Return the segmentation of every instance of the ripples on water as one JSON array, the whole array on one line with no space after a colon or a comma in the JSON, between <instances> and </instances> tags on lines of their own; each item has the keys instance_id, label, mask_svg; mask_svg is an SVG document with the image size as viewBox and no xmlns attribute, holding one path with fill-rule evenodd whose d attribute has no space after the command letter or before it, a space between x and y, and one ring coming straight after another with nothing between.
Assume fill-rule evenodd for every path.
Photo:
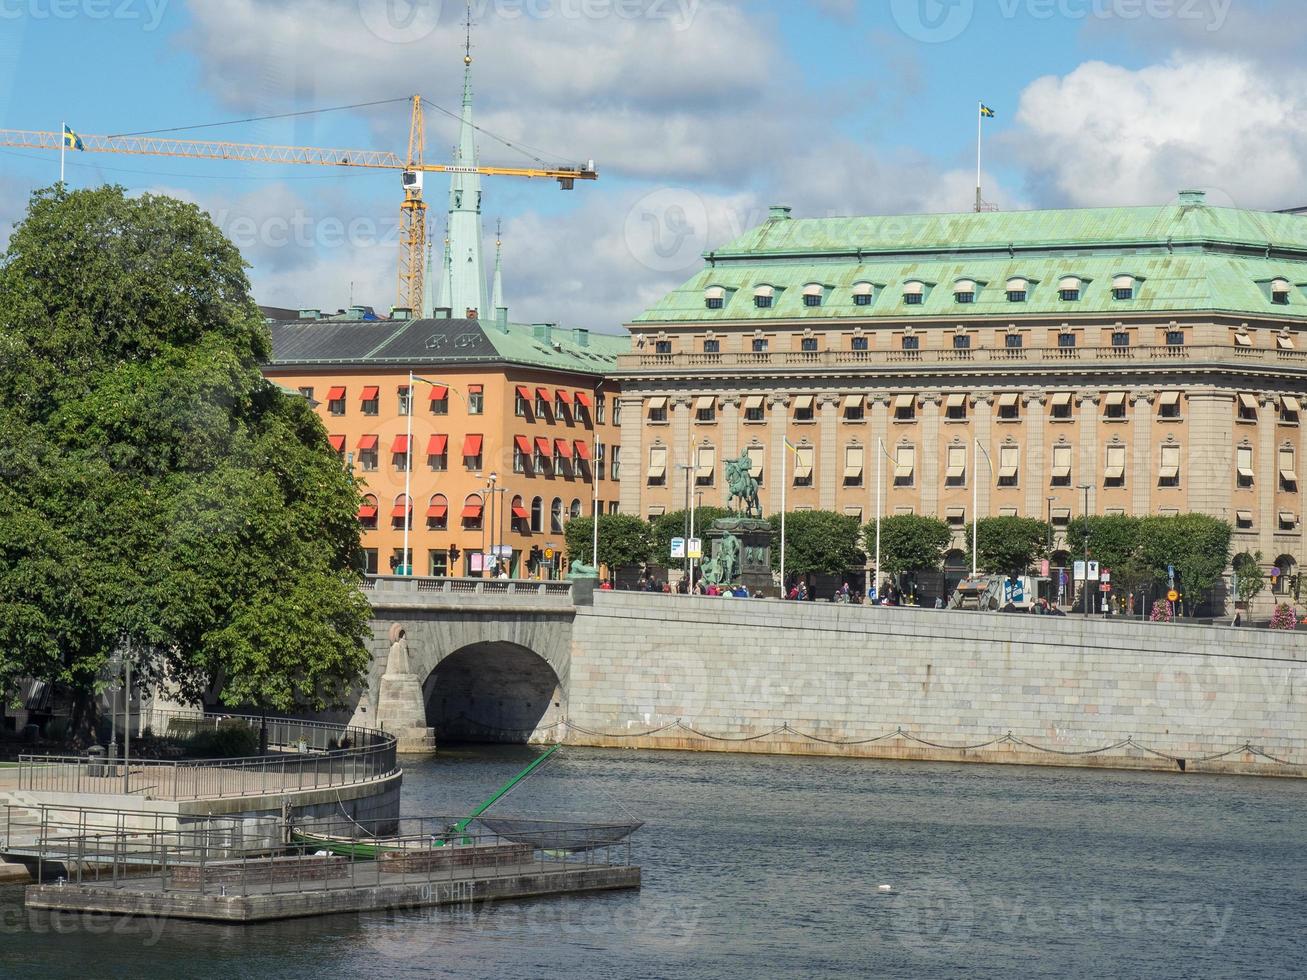
<instances>
[{"instance_id":1,"label":"ripples on water","mask_svg":"<svg viewBox=\"0 0 1307 980\"><path fill-rule=\"evenodd\" d=\"M386 977L610 978L827 976L868 977L1275 977L1301 975L1307 954L1307 782L1169 774L569 749L500 805L501 813L647 820L634 852L645 873L642 892L298 921L239 928L172 922L161 927L99 919L57 921L21 910L21 890L0 888L0 977L281 978ZM405 814L466 813L531 757L533 749L452 749L405 775Z\"/></svg>"}]
</instances>

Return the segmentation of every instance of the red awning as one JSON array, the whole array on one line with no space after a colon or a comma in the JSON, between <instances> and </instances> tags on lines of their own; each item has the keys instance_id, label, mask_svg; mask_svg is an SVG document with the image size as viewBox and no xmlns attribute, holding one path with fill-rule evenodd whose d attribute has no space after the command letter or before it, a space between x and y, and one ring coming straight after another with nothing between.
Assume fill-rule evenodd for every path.
<instances>
[{"instance_id":1,"label":"red awning","mask_svg":"<svg viewBox=\"0 0 1307 980\"><path fill-rule=\"evenodd\" d=\"M571 395L569 391L559 389L556 394L558 400L569 406L571 405Z\"/></svg>"},{"instance_id":2,"label":"red awning","mask_svg":"<svg viewBox=\"0 0 1307 980\"><path fill-rule=\"evenodd\" d=\"M373 519L377 516L378 508L375 506L365 504L360 506L357 517L361 520L369 520Z\"/></svg>"},{"instance_id":3,"label":"red awning","mask_svg":"<svg viewBox=\"0 0 1307 980\"><path fill-rule=\"evenodd\" d=\"M530 455L532 450L530 440L525 436L519 435L514 437L515 446L521 453Z\"/></svg>"},{"instance_id":4,"label":"red awning","mask_svg":"<svg viewBox=\"0 0 1307 980\"><path fill-rule=\"evenodd\" d=\"M575 395L576 401L587 409L591 407L591 401L589 393L582 391L577 391Z\"/></svg>"},{"instance_id":5,"label":"red awning","mask_svg":"<svg viewBox=\"0 0 1307 980\"><path fill-rule=\"evenodd\" d=\"M430 504L427 514L428 518L433 518L440 519L446 516L448 509L447 503L433 503Z\"/></svg>"},{"instance_id":6,"label":"red awning","mask_svg":"<svg viewBox=\"0 0 1307 980\"><path fill-rule=\"evenodd\" d=\"M392 444L391 453L408 453L408 437L405 433L396 436Z\"/></svg>"},{"instance_id":7,"label":"red awning","mask_svg":"<svg viewBox=\"0 0 1307 980\"><path fill-rule=\"evenodd\" d=\"M439 385L430 387L430 401L443 401L448 399L448 386Z\"/></svg>"},{"instance_id":8,"label":"red awning","mask_svg":"<svg viewBox=\"0 0 1307 980\"><path fill-rule=\"evenodd\" d=\"M329 389L327 396L327 401L337 401L345 398L346 394L346 388L343 386L336 386Z\"/></svg>"},{"instance_id":9,"label":"red awning","mask_svg":"<svg viewBox=\"0 0 1307 980\"><path fill-rule=\"evenodd\" d=\"M529 514L522 504L515 502L511 506L512 516L517 519L528 520L529 518Z\"/></svg>"},{"instance_id":10,"label":"red awning","mask_svg":"<svg viewBox=\"0 0 1307 980\"><path fill-rule=\"evenodd\" d=\"M543 387L539 387L536 389L537 397L546 402L551 401L551 396L549 390Z\"/></svg>"},{"instance_id":11,"label":"red awning","mask_svg":"<svg viewBox=\"0 0 1307 980\"><path fill-rule=\"evenodd\" d=\"M410 511L411 507L402 502L395 505L392 511L392 517L395 518L401 519L405 518Z\"/></svg>"},{"instance_id":12,"label":"red awning","mask_svg":"<svg viewBox=\"0 0 1307 980\"><path fill-rule=\"evenodd\" d=\"M448 435L433 434L430 438L427 451L429 456L442 456L446 454L447 449Z\"/></svg>"},{"instance_id":13,"label":"red awning","mask_svg":"<svg viewBox=\"0 0 1307 980\"><path fill-rule=\"evenodd\" d=\"M516 392L517 396L528 402L532 399L531 393L528 387L520 385L516 387Z\"/></svg>"},{"instance_id":14,"label":"red awning","mask_svg":"<svg viewBox=\"0 0 1307 980\"><path fill-rule=\"evenodd\" d=\"M483 436L478 434L470 434L465 437L462 456L467 457L473 457L481 454L483 442Z\"/></svg>"},{"instance_id":15,"label":"red awning","mask_svg":"<svg viewBox=\"0 0 1307 980\"><path fill-rule=\"evenodd\" d=\"M478 502L465 503L462 514L463 519L473 519L481 517L483 509L482 504Z\"/></svg>"},{"instance_id":16,"label":"red awning","mask_svg":"<svg viewBox=\"0 0 1307 980\"><path fill-rule=\"evenodd\" d=\"M344 451L346 442L346 436L342 435L329 435L329 443L335 452L340 453Z\"/></svg>"},{"instance_id":17,"label":"red awning","mask_svg":"<svg viewBox=\"0 0 1307 980\"><path fill-rule=\"evenodd\" d=\"M590 458L590 453L588 444L581 440L574 441L574 451L577 458L588 461Z\"/></svg>"},{"instance_id":18,"label":"red awning","mask_svg":"<svg viewBox=\"0 0 1307 980\"><path fill-rule=\"evenodd\" d=\"M556 454L560 456L571 456L571 447L566 439L556 439L554 445Z\"/></svg>"},{"instance_id":19,"label":"red awning","mask_svg":"<svg viewBox=\"0 0 1307 980\"><path fill-rule=\"evenodd\" d=\"M549 456L551 452L549 440L544 437L536 437L535 442L535 447L537 452L544 456Z\"/></svg>"},{"instance_id":20,"label":"red awning","mask_svg":"<svg viewBox=\"0 0 1307 980\"><path fill-rule=\"evenodd\" d=\"M360 397L362 401L369 401L376 400L379 396L379 387L375 386L368 386L363 388Z\"/></svg>"},{"instance_id":21,"label":"red awning","mask_svg":"<svg viewBox=\"0 0 1307 980\"><path fill-rule=\"evenodd\" d=\"M358 448L363 451L375 450L377 448L379 436L375 435L364 435L359 439Z\"/></svg>"}]
</instances>

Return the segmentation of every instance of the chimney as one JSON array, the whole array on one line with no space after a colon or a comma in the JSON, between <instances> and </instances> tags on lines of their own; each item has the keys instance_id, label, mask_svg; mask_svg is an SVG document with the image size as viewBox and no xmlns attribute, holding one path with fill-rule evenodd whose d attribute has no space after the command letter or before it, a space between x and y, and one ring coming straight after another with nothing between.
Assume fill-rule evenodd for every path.
<instances>
[{"instance_id":1,"label":"chimney","mask_svg":"<svg viewBox=\"0 0 1307 980\"><path fill-rule=\"evenodd\" d=\"M1178 192L1178 197L1180 205L1185 206L1201 206L1205 205L1205 191L1197 189L1186 189Z\"/></svg>"},{"instance_id":2,"label":"chimney","mask_svg":"<svg viewBox=\"0 0 1307 980\"><path fill-rule=\"evenodd\" d=\"M532 329L534 338L549 346L552 342L552 338L553 324L547 323L537 323L532 325Z\"/></svg>"},{"instance_id":3,"label":"chimney","mask_svg":"<svg viewBox=\"0 0 1307 980\"><path fill-rule=\"evenodd\" d=\"M589 347L589 333L588 329L582 328L575 328L573 331L573 341L576 346L581 347Z\"/></svg>"},{"instance_id":4,"label":"chimney","mask_svg":"<svg viewBox=\"0 0 1307 980\"><path fill-rule=\"evenodd\" d=\"M478 320L478 310L474 308L467 308L465 316L466 320Z\"/></svg>"},{"instance_id":5,"label":"chimney","mask_svg":"<svg viewBox=\"0 0 1307 980\"><path fill-rule=\"evenodd\" d=\"M792 220L792 207L785 205L772 205L769 209L768 221Z\"/></svg>"},{"instance_id":6,"label":"chimney","mask_svg":"<svg viewBox=\"0 0 1307 980\"><path fill-rule=\"evenodd\" d=\"M504 333L508 333L508 308L500 306L495 308L495 323Z\"/></svg>"},{"instance_id":7,"label":"chimney","mask_svg":"<svg viewBox=\"0 0 1307 980\"><path fill-rule=\"evenodd\" d=\"M408 307L397 307L391 307L390 315L390 319L395 320L408 320L412 319L412 309Z\"/></svg>"},{"instance_id":8,"label":"chimney","mask_svg":"<svg viewBox=\"0 0 1307 980\"><path fill-rule=\"evenodd\" d=\"M322 314L320 309L300 309L298 315L298 319L303 320L317 320L321 319Z\"/></svg>"},{"instance_id":9,"label":"chimney","mask_svg":"<svg viewBox=\"0 0 1307 980\"><path fill-rule=\"evenodd\" d=\"M452 309L448 307L435 307L433 310L433 319L452 319Z\"/></svg>"}]
</instances>

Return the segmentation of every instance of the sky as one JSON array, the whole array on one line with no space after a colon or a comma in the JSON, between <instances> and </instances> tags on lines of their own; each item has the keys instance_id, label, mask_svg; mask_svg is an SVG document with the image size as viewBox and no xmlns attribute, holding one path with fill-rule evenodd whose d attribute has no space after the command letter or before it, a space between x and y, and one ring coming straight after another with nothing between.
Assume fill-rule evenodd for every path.
<instances>
[{"instance_id":1,"label":"sky","mask_svg":"<svg viewBox=\"0 0 1307 980\"><path fill-rule=\"evenodd\" d=\"M1214 205L1275 209L1307 205L1306 21L1296 0L472 0L475 108L483 163L528 166L595 160L601 179L564 193L549 181L488 176L483 187L487 254L502 221L505 289L512 319L614 331L702 267L702 255L762 221L770 204L790 205L798 217L970 210L974 200L978 100L997 112L983 123L983 198L1003 210L1167 203L1181 188L1203 188ZM402 100L415 93L456 112L462 89L465 0L0 0L0 128L118 134L176 128L179 137L312 146L405 150L410 118ZM396 302L400 184L394 172L76 153L66 160L73 188L109 183L188 199L205 209L245 254L256 299L265 305L334 309L357 303L387 309ZM0 245L23 214L29 193L58 179L58 154L0 148ZM458 129L450 116L427 110L427 160L447 160ZM427 175L432 233L439 235L448 184Z\"/></svg>"}]
</instances>

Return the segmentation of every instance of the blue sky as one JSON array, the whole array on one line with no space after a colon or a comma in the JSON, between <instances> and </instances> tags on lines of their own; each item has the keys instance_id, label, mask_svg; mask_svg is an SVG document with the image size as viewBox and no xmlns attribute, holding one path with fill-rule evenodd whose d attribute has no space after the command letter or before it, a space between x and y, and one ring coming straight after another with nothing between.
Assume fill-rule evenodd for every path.
<instances>
[{"instance_id":1,"label":"blue sky","mask_svg":"<svg viewBox=\"0 0 1307 980\"><path fill-rule=\"evenodd\" d=\"M1307 203L1301 49L1306 38L1296 6L1264 0L830 0L806 3L715 0L474 0L477 118L487 129L571 160L597 159L602 180L565 195L544 183L499 178L486 183L487 234L499 217L505 224L506 280L513 317L613 329L698 268L698 254L756 223L770 202L791 203L799 215L967 209L974 191L975 104L981 98L999 114L986 122L985 197L1003 208L1162 203L1183 186L1203 186L1218 203L1275 208ZM444 107L458 105L464 4L447 0L84 0L0 0L0 128L54 130L63 119L85 134L137 132L422 94ZM80 187L107 181L187 197L206 208L244 250L261 302L335 308L354 298L383 308L393 302L398 179L392 174L80 154L69 156L69 182ZM402 149L408 109L395 105L177 134L274 143ZM0 223L6 233L32 189L57 178L58 158L0 150ZM451 120L428 114L428 159L440 159L456 133ZM525 156L483 140L483 161L524 164ZM444 199L441 180L431 179L427 194L437 226Z\"/></svg>"}]
</instances>

